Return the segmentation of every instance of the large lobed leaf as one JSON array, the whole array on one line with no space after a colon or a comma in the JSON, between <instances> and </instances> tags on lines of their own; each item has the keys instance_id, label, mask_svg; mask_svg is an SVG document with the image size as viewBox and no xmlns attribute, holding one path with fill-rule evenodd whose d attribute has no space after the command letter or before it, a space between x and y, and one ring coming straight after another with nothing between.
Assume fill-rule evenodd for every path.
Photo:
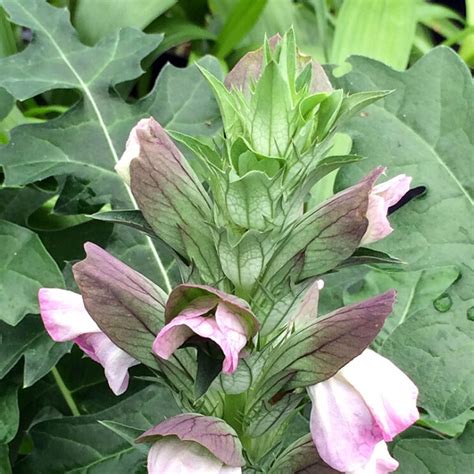
<instances>
[{"instance_id":1,"label":"large lobed leaf","mask_svg":"<svg viewBox=\"0 0 474 474\"><path fill-rule=\"evenodd\" d=\"M167 389L154 385L145 389L110 408L95 414L76 417L67 417L42 421L31 427L29 431L34 444L34 451L15 467L16 472L23 474L42 472L77 472L100 473L113 472L119 474L127 474L138 471L146 462L146 453L131 442L114 433L98 422L110 420L143 431L179 411Z\"/></svg>"},{"instance_id":2,"label":"large lobed leaf","mask_svg":"<svg viewBox=\"0 0 474 474\"><path fill-rule=\"evenodd\" d=\"M9 144L0 151L0 162L5 172L5 186L20 186L56 175L72 175L83 183L95 204L106 203L128 208L135 206L134 198L115 172L114 167L122 152L130 129L141 118L152 115L164 126L174 130L197 135L213 134L219 124L219 111L205 81L195 65L180 71L168 65L162 71L151 94L134 104L123 101L114 90L115 84L136 78L143 72L139 62L161 42L161 35L148 35L132 29L125 29L107 36L92 48L82 45L69 21L66 10L53 7L41 0L5 0L1 2L13 22L31 29L34 36L33 42L21 53L0 60L0 84L17 99L24 100L39 93L60 88L77 90L82 97L70 110L60 117L45 123L22 126L13 130ZM149 268L151 260L156 279L165 288L171 286L165 266L170 262L163 262L149 237L133 237L131 232L116 231L111 242L112 247L130 260L130 251L120 241L127 240L139 250L133 254L140 263ZM205 58L199 64L219 75L221 71L216 60ZM75 207L67 206L61 212L77 212Z\"/></svg>"},{"instance_id":3,"label":"large lobed leaf","mask_svg":"<svg viewBox=\"0 0 474 474\"><path fill-rule=\"evenodd\" d=\"M70 350L71 344L67 343L59 344L53 341L45 331L42 323L40 317L31 315L23 319L17 326L12 327L0 321L0 380L16 365L16 363L24 356L23 383L23 387L29 387L46 375L62 356Z\"/></svg>"},{"instance_id":4,"label":"large lobed leaf","mask_svg":"<svg viewBox=\"0 0 474 474\"><path fill-rule=\"evenodd\" d=\"M383 346L383 352L410 375L420 388L420 404L439 420L454 418L473 405L472 392L473 365L467 360L474 350L474 327L470 317L474 301L472 289L474 285L473 218L473 175L472 171L474 152L474 88L469 70L454 52L446 48L436 48L405 72L397 72L376 61L358 57L351 58L352 71L337 81L349 92L392 88L394 92L349 122L345 130L353 137L354 151L369 158L343 170L339 184L343 187L380 162L387 166L390 176L405 173L413 176L413 186L426 185L427 194L411 202L390 217L395 232L375 247L408 262L408 270L442 275L448 267L459 273L461 277L449 289L443 300L437 300L442 290L438 293L433 282L425 281L422 288L414 272L398 277L400 286L405 287L410 299L418 298L420 291L431 293L433 299L431 303L424 302L424 309L409 306L401 324ZM448 276L446 289L454 279Z\"/></svg>"},{"instance_id":5,"label":"large lobed leaf","mask_svg":"<svg viewBox=\"0 0 474 474\"><path fill-rule=\"evenodd\" d=\"M378 89L393 89L394 92L351 121L347 128L353 139L354 151L369 158L343 170L341 186L354 180L356 176L362 176L377 163L385 163L390 176L405 173L413 176L413 186L423 185L427 187L427 195L408 205L391 217L392 225L397 231L376 246L410 263L410 270L456 264L460 269L463 277L457 291L459 298L467 303L473 297L469 287L473 270L473 227L468 225L473 215L474 175L469 172L474 154L474 88L469 70L458 56L448 48L436 48L404 73L397 72L373 60L357 57L351 59L352 71L338 81L349 92Z\"/></svg>"}]
</instances>

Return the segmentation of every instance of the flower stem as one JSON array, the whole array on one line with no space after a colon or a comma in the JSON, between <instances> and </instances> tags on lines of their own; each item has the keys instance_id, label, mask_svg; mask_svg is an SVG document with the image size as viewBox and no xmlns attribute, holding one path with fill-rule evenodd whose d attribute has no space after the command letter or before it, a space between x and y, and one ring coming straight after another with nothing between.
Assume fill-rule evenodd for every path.
<instances>
[{"instance_id":1,"label":"flower stem","mask_svg":"<svg viewBox=\"0 0 474 474\"><path fill-rule=\"evenodd\" d=\"M75 416L79 416L80 414L79 410L72 395L70 391L65 384L57 368L55 366L51 372L60 391L63 397L71 412Z\"/></svg>"}]
</instances>

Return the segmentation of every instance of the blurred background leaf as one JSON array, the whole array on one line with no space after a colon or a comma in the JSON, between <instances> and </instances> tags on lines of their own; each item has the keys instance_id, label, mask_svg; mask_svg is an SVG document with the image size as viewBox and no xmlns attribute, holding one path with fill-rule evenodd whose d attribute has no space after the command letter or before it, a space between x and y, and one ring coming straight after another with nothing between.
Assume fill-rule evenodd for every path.
<instances>
[{"instance_id":1,"label":"blurred background leaf","mask_svg":"<svg viewBox=\"0 0 474 474\"><path fill-rule=\"evenodd\" d=\"M350 56L356 54L380 60L396 69L403 70L407 66L415 34L416 22L416 0L345 0L338 14L331 54L331 63L341 64Z\"/></svg>"},{"instance_id":2,"label":"blurred background leaf","mask_svg":"<svg viewBox=\"0 0 474 474\"><path fill-rule=\"evenodd\" d=\"M155 19L177 3L178 0L76 0L74 8L73 20L72 22L76 29L82 42L89 45L93 45L102 38L122 27L131 27L142 30L147 26Z\"/></svg>"}]
</instances>

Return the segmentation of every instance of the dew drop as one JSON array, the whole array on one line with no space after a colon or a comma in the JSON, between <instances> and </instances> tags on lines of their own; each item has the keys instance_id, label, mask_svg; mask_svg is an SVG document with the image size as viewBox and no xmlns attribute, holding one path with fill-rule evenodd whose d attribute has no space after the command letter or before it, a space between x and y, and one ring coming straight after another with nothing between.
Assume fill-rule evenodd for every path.
<instances>
[{"instance_id":1,"label":"dew drop","mask_svg":"<svg viewBox=\"0 0 474 474\"><path fill-rule=\"evenodd\" d=\"M452 300L450 296L446 293L443 293L442 295L437 298L433 301L433 304L436 310L440 312L445 312L449 310L451 308L452 304Z\"/></svg>"},{"instance_id":2,"label":"dew drop","mask_svg":"<svg viewBox=\"0 0 474 474\"><path fill-rule=\"evenodd\" d=\"M474 321L474 305L467 310L467 317L470 321Z\"/></svg>"}]
</instances>

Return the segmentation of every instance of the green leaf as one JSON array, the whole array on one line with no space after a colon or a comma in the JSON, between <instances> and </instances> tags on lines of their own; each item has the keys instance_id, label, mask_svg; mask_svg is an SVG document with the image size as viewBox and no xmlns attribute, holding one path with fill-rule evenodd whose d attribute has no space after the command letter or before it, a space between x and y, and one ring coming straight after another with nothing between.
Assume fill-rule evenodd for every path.
<instances>
[{"instance_id":1,"label":"green leaf","mask_svg":"<svg viewBox=\"0 0 474 474\"><path fill-rule=\"evenodd\" d=\"M132 228L134 228L142 232L155 236L155 234L150 226L143 216L142 212L136 208L131 210L122 210L101 212L91 215L92 219L119 224L123 224Z\"/></svg>"},{"instance_id":2,"label":"green leaf","mask_svg":"<svg viewBox=\"0 0 474 474\"><path fill-rule=\"evenodd\" d=\"M220 381L222 389L226 394L233 395L237 395L246 392L252 384L253 379L253 375L251 363L251 360L247 359L241 359L235 372L231 374L221 374Z\"/></svg>"},{"instance_id":3,"label":"green leaf","mask_svg":"<svg viewBox=\"0 0 474 474\"><path fill-rule=\"evenodd\" d=\"M437 432L453 437L458 436L464 431L466 425L469 421L474 420L474 409L472 408L462 414L454 418L447 421L437 421L432 418L429 414L422 414L420 419L420 423L428 427L433 429Z\"/></svg>"},{"instance_id":4,"label":"green leaf","mask_svg":"<svg viewBox=\"0 0 474 474\"><path fill-rule=\"evenodd\" d=\"M44 330L43 325L39 316L28 316L15 327L10 326L0 321L0 379L4 377L15 365L23 356L25 360L23 382L23 387L28 387L32 385L50 371L61 357L70 350L71 344L67 343L58 344L54 342Z\"/></svg>"},{"instance_id":5,"label":"green leaf","mask_svg":"<svg viewBox=\"0 0 474 474\"><path fill-rule=\"evenodd\" d=\"M14 30L14 26L9 22L3 9L0 9L0 56L7 56L13 54L17 52L16 37Z\"/></svg>"},{"instance_id":6,"label":"green leaf","mask_svg":"<svg viewBox=\"0 0 474 474\"><path fill-rule=\"evenodd\" d=\"M6 221L0 221L0 319L12 325L16 324L28 313L34 313L38 312L37 292L42 287L64 287L64 282L62 276L55 262L47 252L36 234L24 228Z\"/></svg>"},{"instance_id":7,"label":"green leaf","mask_svg":"<svg viewBox=\"0 0 474 474\"><path fill-rule=\"evenodd\" d=\"M359 247L350 258L341 263L337 268L342 268L347 266L356 265L369 264L367 265L386 264L399 264L403 263L401 260L386 253L363 247Z\"/></svg>"},{"instance_id":8,"label":"green leaf","mask_svg":"<svg viewBox=\"0 0 474 474\"><path fill-rule=\"evenodd\" d=\"M459 270L454 266L447 266L419 271L405 272L401 271L391 272L375 269L370 271L363 280L347 288L344 292L344 304L351 304L361 299L368 298L392 288L397 288L397 298L392 315L388 318L375 342L378 347L383 344L396 328L404 323L412 314L421 309L433 307L433 303L459 278Z\"/></svg>"},{"instance_id":9,"label":"green leaf","mask_svg":"<svg viewBox=\"0 0 474 474\"><path fill-rule=\"evenodd\" d=\"M458 56L448 48L437 48L421 59L406 73L397 72L375 61L362 58L351 58L352 72L340 79L341 84L350 91L374 89L395 89L395 92L370 107L364 115L350 121L346 130L353 138L355 152L369 158L341 171L339 184L343 187L380 162L388 167L389 178L404 172L414 177L412 186L423 185L427 187L426 195L410 203L390 217L391 225L395 230L388 238L376 244L376 248L394 255L409 263L409 270L457 264L463 276L458 288L460 298L467 304L472 297L471 284L473 272L471 264L473 228L465 225L472 218L473 202L473 176L467 170L474 155L474 131L469 125L474 119L474 88L469 70ZM431 120L436 115L440 120Z\"/></svg>"},{"instance_id":10,"label":"green leaf","mask_svg":"<svg viewBox=\"0 0 474 474\"><path fill-rule=\"evenodd\" d=\"M12 473L11 468L9 457L9 449L7 445L0 445L0 468L2 473L6 474L10 474Z\"/></svg>"},{"instance_id":11,"label":"green leaf","mask_svg":"<svg viewBox=\"0 0 474 474\"><path fill-rule=\"evenodd\" d=\"M461 414L474 405L474 368L472 362L472 355L474 351L474 325L463 315L451 310L442 313L427 307L409 316L404 324L400 325L382 347L381 352L412 378L420 390L419 405L426 409L437 420L447 420Z\"/></svg>"},{"instance_id":12,"label":"green leaf","mask_svg":"<svg viewBox=\"0 0 474 474\"><path fill-rule=\"evenodd\" d=\"M0 219L25 226L31 214L39 208L52 197L52 193L42 190L35 186L31 185L23 188L0 188Z\"/></svg>"},{"instance_id":13,"label":"green leaf","mask_svg":"<svg viewBox=\"0 0 474 474\"><path fill-rule=\"evenodd\" d=\"M126 441L132 446L134 446L145 453L147 452L145 445L135 444L135 440L142 434L143 430L135 427L129 426L119 422L104 420L105 421L99 420L98 422L103 426L107 428L118 435Z\"/></svg>"},{"instance_id":14,"label":"green leaf","mask_svg":"<svg viewBox=\"0 0 474 474\"><path fill-rule=\"evenodd\" d=\"M151 93L142 100L132 104L121 100L114 91L115 84L135 78L141 74L140 61L159 44L161 37L156 35L146 35L136 30L126 29L106 37L92 49L80 43L68 19L66 11L51 6L41 0L4 0L3 4L13 21L32 30L36 39L21 53L0 60L0 85L4 87L17 99L24 100L46 91L61 88L78 90L83 99L59 118L49 122L18 127L13 130L9 145L0 150L0 162L5 173L5 186L19 186L56 175L71 175L87 182L97 201L112 202L113 207L131 208L136 205L130 191L113 170L124 148L126 139L132 126L143 117L153 115L165 126L185 133L207 135L214 133L219 125L219 112L211 91L195 65L181 70L167 65L162 71ZM145 236L138 238L128 231L127 238L135 241L135 256L148 267L154 264L154 276L163 287L172 287L164 267L168 263L161 260L151 240ZM205 58L199 63L219 75L220 69L216 60ZM114 236L112 245L123 239L122 235ZM128 256L128 251L124 250L123 255Z\"/></svg>"},{"instance_id":15,"label":"green leaf","mask_svg":"<svg viewBox=\"0 0 474 474\"><path fill-rule=\"evenodd\" d=\"M187 18L182 18L175 16L171 17L164 15L155 21L145 30L149 33L159 33L164 34L164 38L162 42L154 53L157 57L172 48L181 44L197 40L215 40L216 36L215 34L207 29L190 22Z\"/></svg>"},{"instance_id":16,"label":"green leaf","mask_svg":"<svg viewBox=\"0 0 474 474\"><path fill-rule=\"evenodd\" d=\"M343 94L342 90L336 90L328 96L320 105L318 113L318 119L316 133L316 135L320 141L327 135L335 123L341 112L341 108L343 103Z\"/></svg>"},{"instance_id":17,"label":"green leaf","mask_svg":"<svg viewBox=\"0 0 474 474\"><path fill-rule=\"evenodd\" d=\"M391 91L369 91L365 92L360 92L352 94L344 98L340 108L338 119L340 125L345 121L358 113L373 103L385 97L391 93Z\"/></svg>"},{"instance_id":18,"label":"green leaf","mask_svg":"<svg viewBox=\"0 0 474 474\"><path fill-rule=\"evenodd\" d=\"M91 183L87 180L82 179L72 176L67 176L61 191L61 193L54 205L54 213L63 214L67 215L72 214L90 214L96 212L110 202L110 196L107 200L104 196L98 197L95 192L91 187Z\"/></svg>"},{"instance_id":19,"label":"green leaf","mask_svg":"<svg viewBox=\"0 0 474 474\"><path fill-rule=\"evenodd\" d=\"M470 468L474 463L474 422L470 422L465 431L460 437L453 439L425 439L421 438L411 439L400 439L395 445L393 451L393 455L400 463L400 468L396 471L402 474L434 474L463 473L468 472Z\"/></svg>"},{"instance_id":20,"label":"green leaf","mask_svg":"<svg viewBox=\"0 0 474 474\"><path fill-rule=\"evenodd\" d=\"M33 472L81 472L98 473L113 472L119 474L127 474L138 472L146 463L146 454L137 446L133 446L121 436L111 432L108 427L101 425L97 420L105 420L133 427L144 431L168 417L175 415L178 411L173 399L168 390L155 385L147 388L106 410L90 415L43 421L32 426L29 431L35 445L33 452L15 467L16 473L29 474Z\"/></svg>"},{"instance_id":21,"label":"green leaf","mask_svg":"<svg viewBox=\"0 0 474 474\"><path fill-rule=\"evenodd\" d=\"M281 72L279 67L275 62L271 62L264 70L257 84L252 103L252 111L253 115L249 118L251 124L250 129L250 137L252 145L256 152L261 153L266 156L284 156L290 144L290 134L291 118L290 113L292 104L291 99L290 86L286 81Z\"/></svg>"},{"instance_id":22,"label":"green leaf","mask_svg":"<svg viewBox=\"0 0 474 474\"><path fill-rule=\"evenodd\" d=\"M103 0L99 2L92 0L78 0L75 5L74 12L74 25L81 39L87 44L94 44L99 40L108 34L123 27L132 27L138 29L143 29L155 19L175 4L178 0Z\"/></svg>"},{"instance_id":23,"label":"green leaf","mask_svg":"<svg viewBox=\"0 0 474 474\"><path fill-rule=\"evenodd\" d=\"M18 386L8 382L7 380L2 380L0 383L0 446L8 443L13 439L17 432L19 424L19 412L17 396L18 396Z\"/></svg>"},{"instance_id":24,"label":"green leaf","mask_svg":"<svg viewBox=\"0 0 474 474\"><path fill-rule=\"evenodd\" d=\"M14 105L14 99L5 89L1 88L0 89L0 120L3 120L10 112Z\"/></svg>"},{"instance_id":25,"label":"green leaf","mask_svg":"<svg viewBox=\"0 0 474 474\"><path fill-rule=\"evenodd\" d=\"M309 54L316 58L323 60L324 56L321 37L321 33L317 27L317 19L315 14L305 3L299 2L290 2L286 0L267 0L266 6L251 31L242 37L238 47L247 50L261 45L265 37L270 37L278 33L283 34L293 27L295 31L299 46L305 54ZM224 23L235 6L235 0L210 0L209 5L215 17Z\"/></svg>"}]
</instances>

